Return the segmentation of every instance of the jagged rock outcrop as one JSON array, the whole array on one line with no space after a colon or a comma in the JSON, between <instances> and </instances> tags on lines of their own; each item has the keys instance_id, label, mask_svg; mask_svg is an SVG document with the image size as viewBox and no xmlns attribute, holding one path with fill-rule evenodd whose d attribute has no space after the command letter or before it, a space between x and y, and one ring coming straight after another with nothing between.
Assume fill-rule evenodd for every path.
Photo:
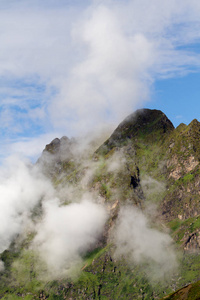
<instances>
[{"instance_id":1,"label":"jagged rock outcrop","mask_svg":"<svg viewBox=\"0 0 200 300\"><path fill-rule=\"evenodd\" d=\"M199 199L200 191L200 164L199 166L200 158L199 154L200 146L200 124L197 120L193 120L188 126L181 124L173 131L168 142L169 148L168 146L167 163L166 163L168 178L166 179L168 182L168 192L163 201L161 207L163 217L169 221L175 218L183 220L200 215L200 203Z\"/></svg>"},{"instance_id":2,"label":"jagged rock outcrop","mask_svg":"<svg viewBox=\"0 0 200 300\"><path fill-rule=\"evenodd\" d=\"M61 139L57 138L56 138L46 145L41 157L40 156L39 162L43 160L45 160L45 156L48 156L48 160L50 157L54 158L55 161L64 161L72 157L72 146L74 145L75 141L68 138L69 137L63 136Z\"/></svg>"},{"instance_id":3,"label":"jagged rock outcrop","mask_svg":"<svg viewBox=\"0 0 200 300\"><path fill-rule=\"evenodd\" d=\"M55 177L63 171L63 164L64 164L68 163L74 159L74 150L76 146L76 142L75 139L69 139L68 137L64 136L60 139L56 138L46 145L44 150L43 151L41 156L38 160L37 163L41 168L45 175L49 177Z\"/></svg>"}]
</instances>

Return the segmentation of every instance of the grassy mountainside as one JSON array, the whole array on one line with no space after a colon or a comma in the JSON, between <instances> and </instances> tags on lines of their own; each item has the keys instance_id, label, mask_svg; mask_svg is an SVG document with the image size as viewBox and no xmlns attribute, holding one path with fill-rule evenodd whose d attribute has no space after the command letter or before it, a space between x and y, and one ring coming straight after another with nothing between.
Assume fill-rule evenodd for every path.
<instances>
[{"instance_id":1,"label":"grassy mountainside","mask_svg":"<svg viewBox=\"0 0 200 300\"><path fill-rule=\"evenodd\" d=\"M107 141L93 153L81 150L78 141L72 140L65 137L53 140L45 149L38 163L42 170L51 180L63 200L62 205L67 205L71 202L73 197L79 197L89 190L106 208L109 216L103 232L96 243L91 246L86 252L82 253L82 262L77 271L69 276L53 280L47 277L47 268L34 251L30 247L35 234L31 232L23 239L17 237L6 251L1 254L1 258L5 265L5 270L1 272L0 297L4 299L138 299L160 299L188 284L190 285L165 299L197 299L199 283L194 283L200 279L200 195L199 191L200 181L199 153L200 147L200 123L194 119L188 126L181 124L175 129L173 125L161 111L145 109L137 111L125 119L116 129ZM170 234L174 241L174 247L177 254L178 265L168 277L167 273L160 279L154 275L158 271L150 259L143 260L139 262L130 260L128 256L124 255L116 256L116 246L113 241L113 235L122 207L127 204L131 207L135 207L143 214L148 217L148 227ZM42 216L41 208L37 207L34 212L36 216ZM63 194L66 188L71 193Z\"/></svg>"}]
</instances>

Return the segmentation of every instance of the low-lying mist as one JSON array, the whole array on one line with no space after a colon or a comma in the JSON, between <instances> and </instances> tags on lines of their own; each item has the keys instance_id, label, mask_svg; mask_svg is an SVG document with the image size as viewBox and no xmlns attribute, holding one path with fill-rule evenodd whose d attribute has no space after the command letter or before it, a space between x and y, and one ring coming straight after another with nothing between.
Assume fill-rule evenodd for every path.
<instances>
[{"instance_id":1,"label":"low-lying mist","mask_svg":"<svg viewBox=\"0 0 200 300\"><path fill-rule=\"evenodd\" d=\"M161 232L156 229L151 227L148 219L142 211L135 207L128 205L121 208L118 218L114 233L114 238L116 246L116 250L115 254L117 258L121 255L125 256L128 261L133 263L142 264L147 264L146 269L149 273L150 279L161 279L170 274L176 269L177 265L176 256L173 247L173 242L169 235L166 233Z\"/></svg>"},{"instance_id":2,"label":"low-lying mist","mask_svg":"<svg viewBox=\"0 0 200 300\"><path fill-rule=\"evenodd\" d=\"M43 176L36 166L32 166L29 162L18 157L13 157L9 158L0 170L0 218L1 222L0 231L0 252L1 252L8 248L11 242L18 234L22 233L31 219L31 212L34 208L42 199L54 197L54 188L48 179Z\"/></svg>"},{"instance_id":3,"label":"low-lying mist","mask_svg":"<svg viewBox=\"0 0 200 300\"><path fill-rule=\"evenodd\" d=\"M0 171L0 201L1 205L0 216L1 221L0 236L0 253L8 249L13 241L26 239L32 231L33 235L27 250L33 251L46 266L46 278L57 279L71 276L75 269L80 271L84 263L84 256L89 252L102 245L99 241L106 236L114 247L116 260L126 256L127 261L143 265L147 263L155 274L155 278L160 278L172 272L176 263L176 256L172 246L172 240L169 235L151 227L149 220L149 215L137 207L130 203L130 198L121 205L119 188L110 188L111 197L110 202L98 191L101 186L100 181L95 181L103 174L108 174L117 180L127 163L124 153L122 149L105 159L93 159L89 157L74 154L73 163L78 157L78 165L81 176L77 175L77 182L63 180L62 175L56 174L60 179L60 184L56 184L52 177L45 176L40 163L33 165L27 160L17 157L10 157ZM119 207L114 226L105 234L107 221L111 215L113 202ZM0 260L0 272L4 270L4 263ZM87 151L86 147L81 146L83 150L77 151ZM149 185L145 184L146 190ZM147 183L151 181L148 177ZM95 185L91 185L94 180Z\"/></svg>"},{"instance_id":4,"label":"low-lying mist","mask_svg":"<svg viewBox=\"0 0 200 300\"><path fill-rule=\"evenodd\" d=\"M82 256L90 250L91 246L94 246L102 232L107 218L107 213L105 208L95 203L85 195L80 203L74 203L64 206L60 206L59 200L55 199L51 201L47 201L44 205L44 215L42 221L36 226L37 233L33 241L33 247L36 249L47 264L50 273L54 278L63 276L64 275L69 275L75 265L81 264Z\"/></svg>"}]
</instances>

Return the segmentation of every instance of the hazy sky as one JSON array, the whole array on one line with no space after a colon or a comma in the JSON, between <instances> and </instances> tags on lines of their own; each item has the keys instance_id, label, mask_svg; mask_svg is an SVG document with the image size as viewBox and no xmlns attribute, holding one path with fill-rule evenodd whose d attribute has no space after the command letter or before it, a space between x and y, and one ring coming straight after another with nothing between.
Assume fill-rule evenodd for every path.
<instances>
[{"instance_id":1,"label":"hazy sky","mask_svg":"<svg viewBox=\"0 0 200 300\"><path fill-rule=\"evenodd\" d=\"M175 126L182 122L187 124L194 118L200 119L200 0L194 0L104 0L89 1L47 0L40 1L34 0L0 0L0 147L0 158L16 151L34 158L38 156L46 144L56 137L82 135L87 132L112 124L116 125L136 109L146 107L160 109L171 119Z\"/></svg>"}]
</instances>

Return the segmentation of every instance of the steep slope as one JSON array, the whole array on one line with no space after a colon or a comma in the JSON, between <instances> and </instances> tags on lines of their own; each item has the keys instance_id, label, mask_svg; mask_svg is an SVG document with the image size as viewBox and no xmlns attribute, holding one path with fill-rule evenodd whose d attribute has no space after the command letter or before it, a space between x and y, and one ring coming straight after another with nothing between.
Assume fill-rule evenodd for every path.
<instances>
[{"instance_id":1,"label":"steep slope","mask_svg":"<svg viewBox=\"0 0 200 300\"><path fill-rule=\"evenodd\" d=\"M168 154L167 167L169 175L168 176L171 192L169 192L167 197L164 199L163 208L163 213L167 219L178 217L181 219L185 219L196 216L200 214L199 197L199 188L200 182L199 171L199 162L200 158L199 153L200 142L199 144L200 136L200 124L197 120L193 120L188 126L182 124L177 127L170 139L168 143ZM170 199L176 199L176 201L171 202Z\"/></svg>"},{"instance_id":2,"label":"steep slope","mask_svg":"<svg viewBox=\"0 0 200 300\"><path fill-rule=\"evenodd\" d=\"M142 192L145 197L146 204L148 200L159 202L159 212L160 216L165 222L169 222L173 220L172 225L176 222L179 226L180 233L176 232L175 236L180 242L180 235L185 249L200 248L199 237L198 223L200 212L199 190L200 184L200 169L199 165L200 155L200 124L197 120L193 120L188 126L181 124L175 129L172 124L162 112L154 110L139 110L124 120L117 128L111 136L96 152L97 155L102 155L108 157L112 154L121 151L126 162L129 178L137 178L139 173L140 178L136 180L143 188ZM124 172L120 176L126 186L126 190L131 179L123 178ZM190 223L195 225L187 229L184 224ZM161 189L155 187L156 183ZM184 239L181 232L184 232Z\"/></svg>"}]
</instances>

